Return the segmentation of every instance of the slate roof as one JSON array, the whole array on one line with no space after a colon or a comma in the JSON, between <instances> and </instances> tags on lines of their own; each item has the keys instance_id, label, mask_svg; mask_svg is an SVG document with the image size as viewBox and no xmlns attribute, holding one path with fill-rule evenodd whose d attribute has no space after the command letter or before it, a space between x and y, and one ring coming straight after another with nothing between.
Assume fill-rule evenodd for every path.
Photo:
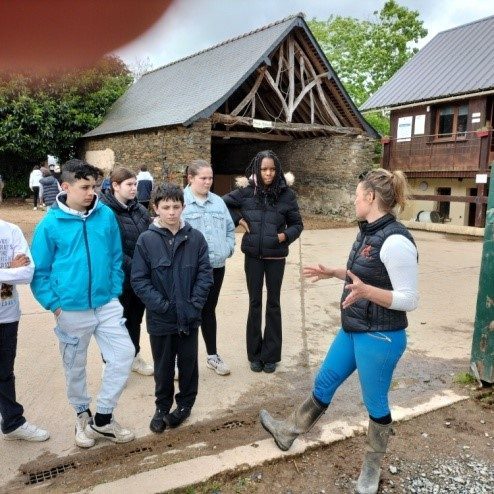
<instances>
[{"instance_id":1,"label":"slate roof","mask_svg":"<svg viewBox=\"0 0 494 494\"><path fill-rule=\"evenodd\" d=\"M435 99L447 98L453 96L494 89L494 16L491 16L439 33L361 106L361 110L386 108Z\"/></svg>"},{"instance_id":2,"label":"slate roof","mask_svg":"<svg viewBox=\"0 0 494 494\"><path fill-rule=\"evenodd\" d=\"M222 43L147 73L131 86L125 94L116 101L100 125L83 136L92 137L179 124L188 125L200 118L208 117L225 102L261 63L269 61L269 55L294 27L302 27L316 47L318 53L327 65L328 70L349 102L350 106L366 131L374 136L376 132L363 118L347 94L314 38L303 18L303 14L298 14Z\"/></svg>"}]
</instances>

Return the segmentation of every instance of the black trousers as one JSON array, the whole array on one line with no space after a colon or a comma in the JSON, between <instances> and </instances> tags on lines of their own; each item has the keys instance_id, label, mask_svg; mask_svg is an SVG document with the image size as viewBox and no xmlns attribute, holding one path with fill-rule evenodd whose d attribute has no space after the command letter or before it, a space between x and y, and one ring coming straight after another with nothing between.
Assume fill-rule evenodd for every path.
<instances>
[{"instance_id":1,"label":"black trousers","mask_svg":"<svg viewBox=\"0 0 494 494\"><path fill-rule=\"evenodd\" d=\"M36 207L37 207L39 198L39 193L40 187L36 186L33 186L32 190L33 194L33 206Z\"/></svg>"},{"instance_id":2,"label":"black trousers","mask_svg":"<svg viewBox=\"0 0 494 494\"><path fill-rule=\"evenodd\" d=\"M10 323L0 323L0 413L2 417L1 424L1 429L4 434L9 433L15 430L26 422L23 416L23 407L16 400L14 367L17 345L18 321Z\"/></svg>"},{"instance_id":3,"label":"black trousers","mask_svg":"<svg viewBox=\"0 0 494 494\"><path fill-rule=\"evenodd\" d=\"M162 410L169 411L172 407L174 399L174 379L175 361L177 360L179 375L179 391L175 396L177 407L190 407L194 405L198 390L198 330L194 329L186 337L175 334L160 336L150 335L150 341L154 364L155 394L156 407Z\"/></svg>"},{"instance_id":4,"label":"black trousers","mask_svg":"<svg viewBox=\"0 0 494 494\"><path fill-rule=\"evenodd\" d=\"M124 287L123 292L119 297L119 301L123 307L123 316L126 320L126 326L135 349L135 356L140 352L140 339L141 325L145 308L144 304L131 287Z\"/></svg>"},{"instance_id":5,"label":"black trousers","mask_svg":"<svg viewBox=\"0 0 494 494\"><path fill-rule=\"evenodd\" d=\"M217 305L220 292L222 286L225 273L225 267L213 269L213 275L214 283L210 290L201 314L202 321L201 326L202 333L208 355L215 355L217 352L217 323L215 310Z\"/></svg>"},{"instance_id":6,"label":"black trousers","mask_svg":"<svg viewBox=\"0 0 494 494\"><path fill-rule=\"evenodd\" d=\"M282 334L282 326L280 300L280 295L286 260L282 259L261 259L245 256L244 266L249 296L249 309L246 332L248 361L261 361L265 363L275 363L281 360ZM262 319L262 294L264 277L266 281L267 297L264 336L261 331Z\"/></svg>"}]
</instances>

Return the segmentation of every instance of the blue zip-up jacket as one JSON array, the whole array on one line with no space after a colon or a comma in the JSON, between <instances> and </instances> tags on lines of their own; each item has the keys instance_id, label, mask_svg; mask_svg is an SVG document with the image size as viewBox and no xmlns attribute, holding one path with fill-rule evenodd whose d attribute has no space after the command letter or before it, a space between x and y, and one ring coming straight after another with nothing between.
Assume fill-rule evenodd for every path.
<instances>
[{"instance_id":1,"label":"blue zip-up jacket","mask_svg":"<svg viewBox=\"0 0 494 494\"><path fill-rule=\"evenodd\" d=\"M78 212L66 207L66 193L59 193L56 202L37 226L34 233L31 250L35 264L35 270L31 286L34 296L44 308L53 311L59 308L69 311L87 310L101 307L121 294L124 277L122 266L122 251L119 227L112 210L95 199L87 213Z\"/></svg>"},{"instance_id":2,"label":"blue zip-up jacket","mask_svg":"<svg viewBox=\"0 0 494 494\"><path fill-rule=\"evenodd\" d=\"M233 254L235 245L235 227L229 211L221 197L213 193L209 192L205 202L198 201L188 185L184 190L185 209L182 214L182 218L194 228L200 231L204 236L208 244L210 263L213 268L221 268L225 266L225 261Z\"/></svg>"}]
</instances>

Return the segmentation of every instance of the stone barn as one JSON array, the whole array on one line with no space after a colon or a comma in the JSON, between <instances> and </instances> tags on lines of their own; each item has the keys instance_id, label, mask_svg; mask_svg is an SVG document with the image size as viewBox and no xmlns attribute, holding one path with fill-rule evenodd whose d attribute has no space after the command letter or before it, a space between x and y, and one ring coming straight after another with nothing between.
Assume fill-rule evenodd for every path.
<instances>
[{"instance_id":1,"label":"stone barn","mask_svg":"<svg viewBox=\"0 0 494 494\"><path fill-rule=\"evenodd\" d=\"M145 164L157 180L171 180L183 184L185 167L192 159L201 158L211 161L215 175L214 191L220 195L229 191L233 186L234 177L242 174L257 151L272 148L280 157L284 170L294 172L301 206L303 211L353 217L352 198L358 175L372 166L374 143L377 133L363 118L345 90L307 25L301 13L230 40L145 74L116 102L100 125L85 135L82 141L81 152L87 161L107 169L118 163L135 169Z\"/></svg>"}]
</instances>

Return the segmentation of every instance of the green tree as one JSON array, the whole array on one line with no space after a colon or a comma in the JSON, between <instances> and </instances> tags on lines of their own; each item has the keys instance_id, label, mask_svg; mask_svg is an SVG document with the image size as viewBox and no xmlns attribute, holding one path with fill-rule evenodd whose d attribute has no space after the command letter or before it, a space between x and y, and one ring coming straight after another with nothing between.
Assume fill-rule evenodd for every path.
<instances>
[{"instance_id":1,"label":"green tree","mask_svg":"<svg viewBox=\"0 0 494 494\"><path fill-rule=\"evenodd\" d=\"M99 124L110 107L125 91L132 82L132 75L126 66L118 57L111 56L104 58L94 66L81 70L48 75L28 74L0 74L0 156L9 156L10 161L17 159L21 162L39 162L44 160L47 154L55 155L62 161L74 156L76 140Z\"/></svg>"},{"instance_id":2,"label":"green tree","mask_svg":"<svg viewBox=\"0 0 494 494\"><path fill-rule=\"evenodd\" d=\"M417 11L411 10L398 4L395 0L387 0L380 11L375 11L373 20L362 20L350 17L331 16L326 20L311 19L308 24L328 59L351 96L358 106L362 104L417 52L418 48L410 46L428 34Z\"/></svg>"}]
</instances>

